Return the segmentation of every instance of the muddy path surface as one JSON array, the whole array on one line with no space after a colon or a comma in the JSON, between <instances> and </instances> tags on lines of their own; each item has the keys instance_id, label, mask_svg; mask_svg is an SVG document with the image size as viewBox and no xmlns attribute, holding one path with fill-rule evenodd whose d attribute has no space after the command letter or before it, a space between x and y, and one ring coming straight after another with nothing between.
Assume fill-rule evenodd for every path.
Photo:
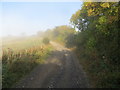
<instances>
[{"instance_id":1,"label":"muddy path surface","mask_svg":"<svg viewBox=\"0 0 120 90\"><path fill-rule=\"evenodd\" d=\"M45 62L44 64L40 65L39 65L28 75L23 78L19 83L14 86L16 88L89 88L90 86L87 79L86 75L78 61L78 60L73 52L70 51L70 50L59 44L54 42L50 42L53 46L55 49L50 56Z\"/></svg>"}]
</instances>

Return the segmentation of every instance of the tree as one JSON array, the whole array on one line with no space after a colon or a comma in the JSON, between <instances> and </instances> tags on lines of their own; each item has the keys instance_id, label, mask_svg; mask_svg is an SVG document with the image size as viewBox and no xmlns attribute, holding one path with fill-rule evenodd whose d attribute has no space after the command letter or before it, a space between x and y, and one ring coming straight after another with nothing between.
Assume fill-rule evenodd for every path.
<instances>
[{"instance_id":1,"label":"tree","mask_svg":"<svg viewBox=\"0 0 120 90\"><path fill-rule=\"evenodd\" d=\"M66 38L70 35L75 33L75 29L69 26L63 25L62 26L58 26L52 29L53 30L48 30L46 36L50 38L52 40L56 41L60 43L65 44L66 40ZM45 33L46 33L46 32L45 31Z\"/></svg>"},{"instance_id":2,"label":"tree","mask_svg":"<svg viewBox=\"0 0 120 90\"><path fill-rule=\"evenodd\" d=\"M101 73L115 71L107 78L106 76L106 80L105 84L107 85L111 85L111 87L117 87L118 83L117 79L120 77L114 76L114 73L117 73L117 75L120 74L116 71L118 71L120 67L119 68L120 60L119 61L120 57L119 55L120 51L118 44L119 40L119 29L120 29L118 24L120 20L120 18L118 18L119 13L118 12L118 8L120 8L120 4L117 3L119 2L85 2L82 7L80 11L79 9L75 14L73 14L70 20L72 24L75 28L78 28L79 32L78 31L75 37L75 43L76 49L77 51L82 52L82 54L80 53L80 56L85 56L90 58L86 61L89 62L89 63L92 71L93 67L92 69L93 66L100 69L99 70L100 70L104 69L104 72L100 71L98 71ZM104 77L102 77L101 81L97 81L99 82L102 82L104 81ZM117 78L113 82L108 79L110 79ZM96 74L96 76L98 72L96 70L97 70L99 69L95 69L93 70L97 72ZM101 87L105 87L102 83L101 83ZM106 75L107 77L107 73L105 73ZM104 59L102 58L103 56L104 58ZM99 67L97 66L98 64L99 66ZM94 74L96 73L94 72L93 72ZM101 78L100 76L99 78ZM92 60L89 60L90 59Z\"/></svg>"}]
</instances>

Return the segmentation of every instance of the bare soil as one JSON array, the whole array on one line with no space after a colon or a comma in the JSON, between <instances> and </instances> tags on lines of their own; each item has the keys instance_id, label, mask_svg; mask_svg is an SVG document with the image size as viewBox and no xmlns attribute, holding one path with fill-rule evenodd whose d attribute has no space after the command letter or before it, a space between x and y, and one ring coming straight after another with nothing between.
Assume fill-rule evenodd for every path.
<instances>
[{"instance_id":1,"label":"bare soil","mask_svg":"<svg viewBox=\"0 0 120 90\"><path fill-rule=\"evenodd\" d=\"M54 42L50 42L53 46L55 49L45 62L44 64L41 64L36 67L30 74L26 76L13 87L18 88L89 88L90 86L85 73L82 68L82 67L79 63L79 62L74 53L70 50L59 44Z\"/></svg>"}]
</instances>

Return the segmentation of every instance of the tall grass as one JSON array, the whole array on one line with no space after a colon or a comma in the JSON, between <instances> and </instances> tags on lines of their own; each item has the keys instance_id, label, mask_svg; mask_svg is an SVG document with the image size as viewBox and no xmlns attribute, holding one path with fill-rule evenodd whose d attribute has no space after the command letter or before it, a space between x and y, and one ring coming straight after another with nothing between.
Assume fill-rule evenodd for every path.
<instances>
[{"instance_id":1,"label":"tall grass","mask_svg":"<svg viewBox=\"0 0 120 90\"><path fill-rule=\"evenodd\" d=\"M16 42L11 43L11 45L13 45L15 44L15 47L18 47L16 48L14 48L14 45L13 47L9 48L7 47L10 45L6 45L6 48L3 49L2 62L2 82L3 88L7 88L11 87L16 83L24 76L30 72L36 65L41 64L42 64L47 57L50 53L52 49L51 45L45 45L41 43L42 42L38 40L40 39L31 39L29 40L25 40L21 41L21 44L19 41L17 45Z\"/></svg>"}]
</instances>

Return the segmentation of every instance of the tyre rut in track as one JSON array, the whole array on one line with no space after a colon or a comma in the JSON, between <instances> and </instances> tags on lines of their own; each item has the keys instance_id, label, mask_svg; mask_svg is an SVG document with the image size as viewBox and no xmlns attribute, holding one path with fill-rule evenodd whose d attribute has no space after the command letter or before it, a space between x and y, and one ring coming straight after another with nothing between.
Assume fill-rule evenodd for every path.
<instances>
[{"instance_id":1,"label":"tyre rut in track","mask_svg":"<svg viewBox=\"0 0 120 90\"><path fill-rule=\"evenodd\" d=\"M46 60L45 64L37 66L30 74L25 77L16 85L14 86L17 88L89 88L90 86L87 79L86 75L78 61L74 53L70 51L70 50L59 44L54 42L50 42L53 46L55 49L50 57Z\"/></svg>"}]
</instances>

